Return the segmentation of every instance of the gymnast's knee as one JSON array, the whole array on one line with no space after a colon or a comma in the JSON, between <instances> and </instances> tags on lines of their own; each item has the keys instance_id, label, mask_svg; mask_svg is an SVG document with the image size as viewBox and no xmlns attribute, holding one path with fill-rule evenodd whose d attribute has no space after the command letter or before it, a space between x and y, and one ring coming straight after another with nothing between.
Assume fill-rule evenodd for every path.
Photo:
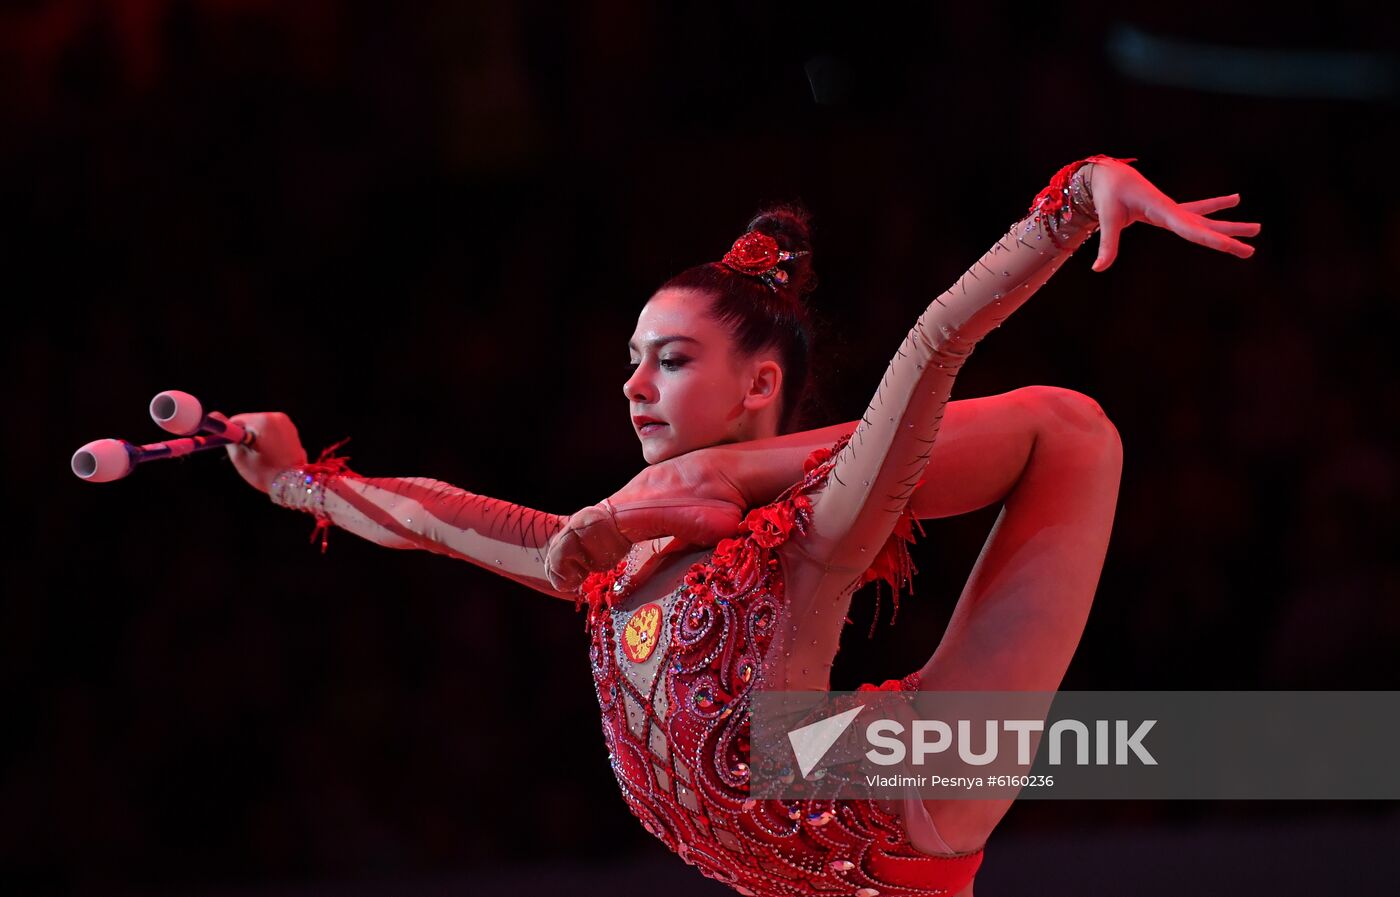
<instances>
[{"instance_id":1,"label":"gymnast's knee","mask_svg":"<svg viewBox=\"0 0 1400 897\"><path fill-rule=\"evenodd\" d=\"M1121 452L1121 440L1118 430L1099 403L1089 395L1067 388L1044 385L1032 385L1017 390L1020 397L1037 417L1041 435L1047 438L1069 438L1099 445L1112 452Z\"/></svg>"}]
</instances>

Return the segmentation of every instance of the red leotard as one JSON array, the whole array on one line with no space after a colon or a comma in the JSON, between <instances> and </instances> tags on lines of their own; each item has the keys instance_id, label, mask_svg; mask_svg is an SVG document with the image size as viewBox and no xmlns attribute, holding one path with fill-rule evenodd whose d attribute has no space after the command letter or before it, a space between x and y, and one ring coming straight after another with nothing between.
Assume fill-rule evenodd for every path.
<instances>
[{"instance_id":1,"label":"red leotard","mask_svg":"<svg viewBox=\"0 0 1400 897\"><path fill-rule=\"evenodd\" d=\"M623 583L626 559L612 571L591 575L582 587L589 604L590 658L611 764L627 805L653 835L706 876L725 882L743 895L842 894L954 894L971 881L981 862L982 850L953 857L933 857L913 849L898 816L864 800L760 801L748 799L748 698L764 682L763 663L786 616L784 560L778 548L812 525L810 494L824 484L847 435L830 451L813 452L806 478L774 502L748 515L749 532L720 543L706 560L694 564L678 587L659 601L632 601ZM917 673L883 686L917 689ZM904 541L893 537L885 548L892 556L903 551Z\"/></svg>"}]
</instances>

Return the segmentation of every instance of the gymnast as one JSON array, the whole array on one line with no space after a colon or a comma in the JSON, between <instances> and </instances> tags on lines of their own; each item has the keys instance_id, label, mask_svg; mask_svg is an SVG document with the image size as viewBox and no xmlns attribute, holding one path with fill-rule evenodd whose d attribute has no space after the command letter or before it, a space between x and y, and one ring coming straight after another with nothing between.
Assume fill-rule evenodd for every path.
<instances>
[{"instance_id":1,"label":"gymnast","mask_svg":"<svg viewBox=\"0 0 1400 897\"><path fill-rule=\"evenodd\" d=\"M1239 203L1238 194L1176 204L1124 160L1098 154L1062 167L1028 209L954 285L929 303L897 348L861 420L795 432L810 373L822 356L812 344L807 298L815 282L807 214L799 205L761 210L721 260L692 267L667 281L645 302L628 345L633 371L622 387L647 466L617 493L570 516L541 512L422 477L365 477L328 451L310 463L292 422L281 412L246 413L230 419L256 433L253 444L226 446L239 475L280 505L314 514L322 540L333 525L387 547L421 549L458 557L585 610L590 657L611 765L629 809L656 838L701 872L746 895L847 894L863 897L938 894L970 896L987 838L1015 799L755 800L748 797L749 699L760 690L826 691L852 596L865 582L889 583L896 599L913 572L907 548L918 522L1003 505L947 625L921 669L866 689L1055 692L1080 640L1105 559L1119 486L1123 452L1116 429L1093 398L1060 387L1030 386L987 397L950 402L952 383L976 344L1030 298L1096 230L1100 234L1094 272L1114 263L1122 230L1141 220L1209 248L1248 259L1260 225L1205 217Z\"/></svg>"}]
</instances>

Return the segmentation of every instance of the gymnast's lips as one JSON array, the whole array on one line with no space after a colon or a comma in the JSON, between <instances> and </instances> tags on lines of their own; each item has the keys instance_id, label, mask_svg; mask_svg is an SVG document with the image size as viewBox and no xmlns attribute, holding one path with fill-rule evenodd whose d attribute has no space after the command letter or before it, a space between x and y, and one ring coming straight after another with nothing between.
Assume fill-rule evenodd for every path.
<instances>
[{"instance_id":1,"label":"gymnast's lips","mask_svg":"<svg viewBox=\"0 0 1400 897\"><path fill-rule=\"evenodd\" d=\"M665 422L658 419L647 416L634 416L632 419L634 426L639 436L644 437L658 433L660 429L667 426Z\"/></svg>"}]
</instances>

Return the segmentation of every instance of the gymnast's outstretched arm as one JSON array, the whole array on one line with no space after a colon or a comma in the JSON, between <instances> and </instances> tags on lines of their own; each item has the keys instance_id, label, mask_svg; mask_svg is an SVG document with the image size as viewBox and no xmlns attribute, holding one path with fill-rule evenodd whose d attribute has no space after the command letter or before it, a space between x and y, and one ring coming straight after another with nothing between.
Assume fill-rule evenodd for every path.
<instances>
[{"instance_id":1,"label":"gymnast's outstretched arm","mask_svg":"<svg viewBox=\"0 0 1400 897\"><path fill-rule=\"evenodd\" d=\"M366 477L350 469L343 459L309 464L293 422L281 412L236 414L232 419L257 433L256 447L228 446L228 453L242 477L278 504L316 515L321 533L333 525L387 548L426 550L464 560L554 597L577 600L576 590L552 586L546 572L546 555L569 518L483 495L434 479L423 477ZM855 423L774 439L773 454L762 464L744 468L732 453L692 453L647 467L617 494L613 507L631 527L639 525L700 544L710 544L735 531L746 508L771 500L801 473L802 460L813 448L830 443ZM595 555L608 551L619 556L631 543L615 528L598 528L573 549ZM743 489L725 471L745 469Z\"/></svg>"},{"instance_id":2,"label":"gymnast's outstretched arm","mask_svg":"<svg viewBox=\"0 0 1400 897\"><path fill-rule=\"evenodd\" d=\"M309 464L292 421L279 411L235 415L232 419L258 434L254 447L228 446L228 453L241 476L280 505L316 515L319 532L333 525L388 548L427 550L469 562L551 596L575 601L577 595L553 589L544 573L543 561L551 539L561 530L567 518L479 494L427 477L365 477L351 470L341 458Z\"/></svg>"},{"instance_id":3,"label":"gymnast's outstretched arm","mask_svg":"<svg viewBox=\"0 0 1400 897\"><path fill-rule=\"evenodd\" d=\"M280 505L316 515L321 533L333 525L386 548L427 550L467 561L553 597L577 601L576 582L562 589L551 584L546 568L547 553L569 518L483 495L428 477L368 477L351 470L342 458L309 464L294 423L281 411L236 414L231 419L258 434L253 447L227 446L227 452L241 476ZM792 438L787 436L786 453L776 453L766 470L747 477L748 489L739 490L723 470L738 466L732 455L691 453L644 469L617 496L616 508L631 527L641 523L659 533L682 536L699 544L710 544L735 531L747 506L772 500L788 484L782 480L791 466L800 477L802 459L812 447L828 443L840 434L819 429L794 450ZM615 526L578 531L589 536L569 543L575 554L620 556L630 544Z\"/></svg>"}]
</instances>

